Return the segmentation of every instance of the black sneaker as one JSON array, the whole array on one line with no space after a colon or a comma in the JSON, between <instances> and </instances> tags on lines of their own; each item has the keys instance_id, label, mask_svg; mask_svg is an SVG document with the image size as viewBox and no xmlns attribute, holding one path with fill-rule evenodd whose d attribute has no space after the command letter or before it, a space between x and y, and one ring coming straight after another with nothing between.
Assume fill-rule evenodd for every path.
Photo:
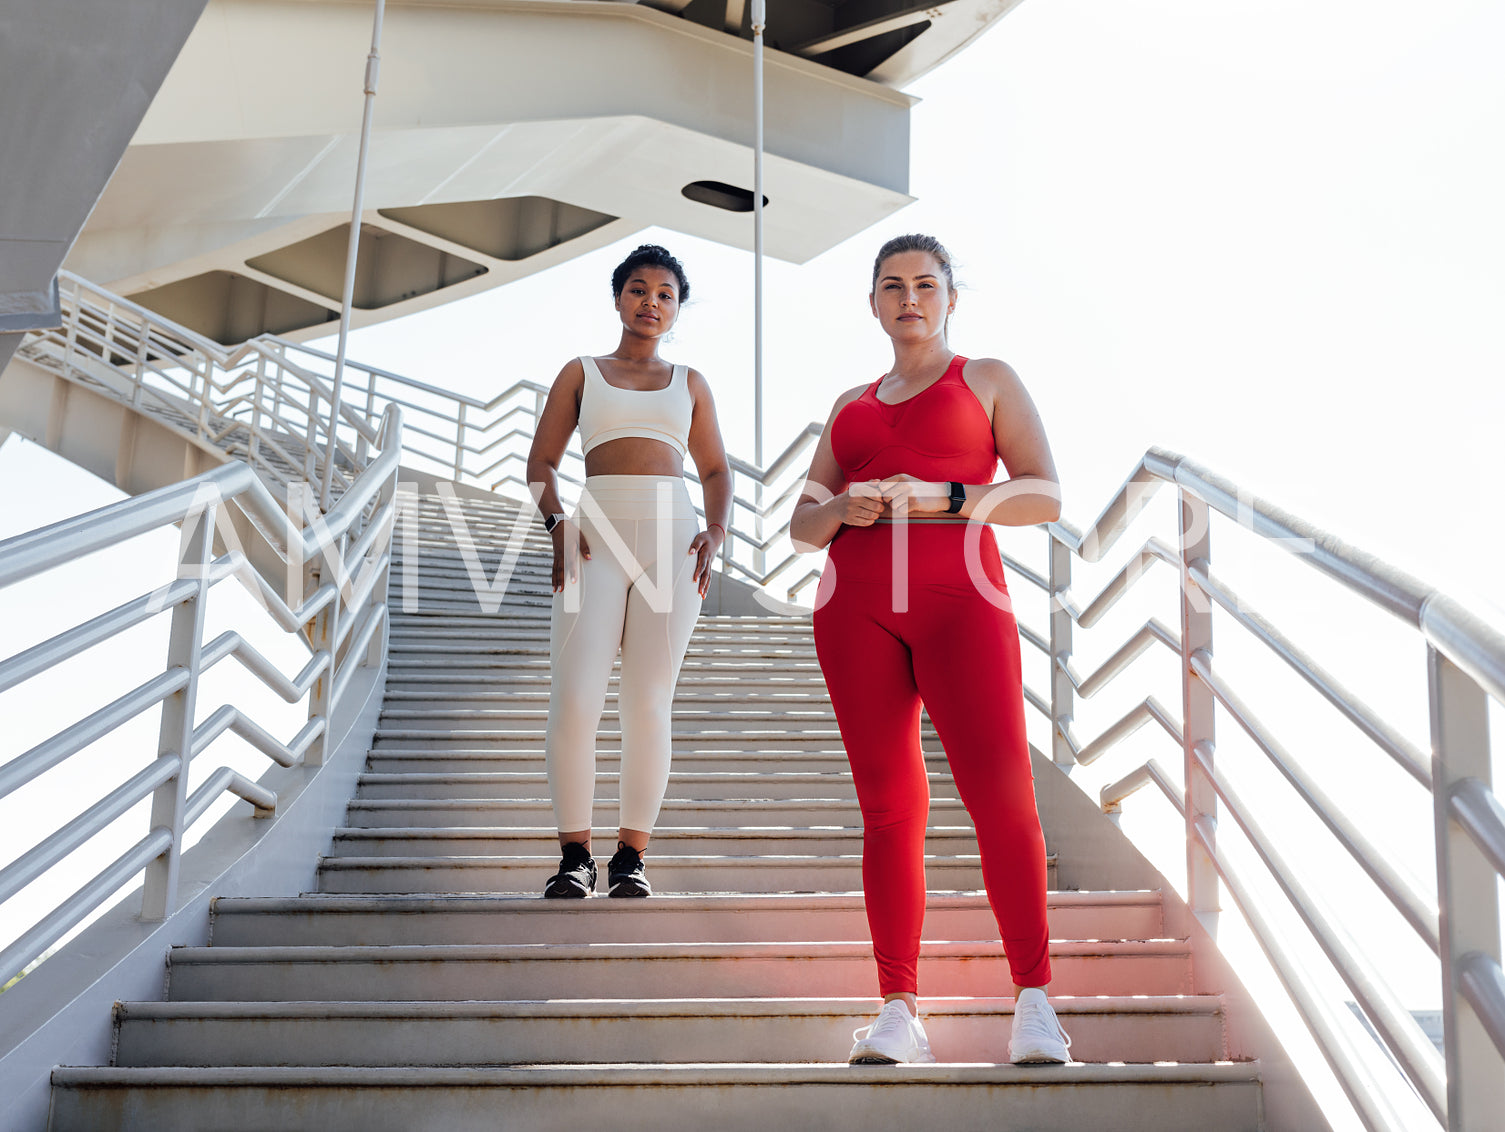
<instances>
[{"instance_id":1,"label":"black sneaker","mask_svg":"<svg viewBox=\"0 0 1505 1132\"><path fill-rule=\"evenodd\" d=\"M652 894L651 886L647 880L641 855L638 851L619 841L617 851L608 864L608 895L612 897L646 897Z\"/></svg>"},{"instance_id":2,"label":"black sneaker","mask_svg":"<svg viewBox=\"0 0 1505 1132\"><path fill-rule=\"evenodd\" d=\"M597 878L597 866L587 846L582 843L567 843L562 848L562 856L559 871L545 883L544 896L550 898L583 898L589 896L594 890Z\"/></svg>"}]
</instances>

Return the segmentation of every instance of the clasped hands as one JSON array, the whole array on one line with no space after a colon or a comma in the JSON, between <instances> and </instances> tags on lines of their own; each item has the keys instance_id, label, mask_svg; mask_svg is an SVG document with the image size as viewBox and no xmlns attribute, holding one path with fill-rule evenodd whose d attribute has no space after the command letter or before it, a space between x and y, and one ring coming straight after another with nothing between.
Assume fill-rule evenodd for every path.
<instances>
[{"instance_id":1,"label":"clasped hands","mask_svg":"<svg viewBox=\"0 0 1505 1132\"><path fill-rule=\"evenodd\" d=\"M854 526L869 526L881 518L900 516L911 513L934 513L947 511L950 505L949 486L946 482L923 481L906 474L899 474L885 479L854 482L848 485L848 489L832 501L838 505L841 523Z\"/></svg>"}]
</instances>

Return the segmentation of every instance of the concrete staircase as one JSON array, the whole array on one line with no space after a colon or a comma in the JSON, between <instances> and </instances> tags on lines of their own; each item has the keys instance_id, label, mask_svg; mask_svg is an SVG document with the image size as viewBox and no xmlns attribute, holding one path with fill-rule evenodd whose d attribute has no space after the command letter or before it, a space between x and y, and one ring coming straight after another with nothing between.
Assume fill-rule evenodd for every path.
<instances>
[{"instance_id":1,"label":"concrete staircase","mask_svg":"<svg viewBox=\"0 0 1505 1132\"><path fill-rule=\"evenodd\" d=\"M1255 1130L1264 1126L1259 1065L1224 1060L1229 1046L1222 998L1192 994L1189 942L1166 935L1158 891L1054 891L1059 864L1052 856L1053 995L1081 1065L1014 1067L1005 1063L1012 1004L1008 971L980 885L975 842L932 731L925 732L934 798L927 866L931 892L920 971L926 1024L940 1065L917 1067L847 1067L852 1032L876 1011L876 985L860 891L861 821L805 619L704 617L691 644L676 698L674 775L647 862L658 895L643 901L546 902L536 895L558 859L541 753L549 682L547 541L530 532L498 614L482 615L437 498L423 497L420 516L418 612L394 614L385 709L366 772L319 873L318 891L295 899L219 899L210 946L174 948L168 960L166 1001L119 1003L113 1066L55 1071L54 1129L511 1129L846 1128ZM612 700L602 725L596 850L603 864L613 845L618 735ZM465 501L466 515L487 572L494 571L517 512L513 503ZM392 608L405 597L394 564Z\"/></svg>"}]
</instances>

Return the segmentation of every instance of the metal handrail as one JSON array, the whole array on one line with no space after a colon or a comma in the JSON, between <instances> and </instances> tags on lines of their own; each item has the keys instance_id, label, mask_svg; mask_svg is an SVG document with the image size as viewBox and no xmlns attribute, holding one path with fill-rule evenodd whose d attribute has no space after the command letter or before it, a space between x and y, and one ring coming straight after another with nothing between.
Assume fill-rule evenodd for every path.
<instances>
[{"instance_id":1,"label":"metal handrail","mask_svg":"<svg viewBox=\"0 0 1505 1132\"><path fill-rule=\"evenodd\" d=\"M1021 625L1023 638L1046 654L1054 672L1049 701L1026 688L1026 700L1047 716L1054 730L1056 759L1065 769L1101 758L1148 721L1158 722L1182 751L1184 774L1178 784L1153 757L1100 790L1100 805L1110 815L1145 785L1154 785L1172 802L1183 824L1188 856L1188 904L1211 925L1225 883L1367 1129L1402 1132L1411 1089L1448 1129L1475 1127L1482 1113L1498 1113L1505 1101L1505 975L1501 975L1496 877L1505 876L1505 811L1489 784L1489 747L1483 721L1487 701L1505 702L1505 636L1449 597L1175 453L1151 448L1085 532L1063 521L1047 525L1052 569L1022 575L1046 591L1067 626L1087 631L1160 560L1179 570L1181 634L1152 619L1085 679L1071 666L1072 633L1043 634ZM1206 522L1213 513L1297 554L1307 565L1420 631L1428 645L1434 750L1424 754L1213 573ZM1224 612L1434 797L1439 901L1432 901L1397 869L1213 668L1208 612L1215 607ZM1440 1058L1357 947L1346 938L1265 833L1265 821L1214 762L1212 728L1215 711L1237 724L1400 914L1413 933L1442 958L1446 1053ZM1304 973L1291 941L1274 928L1254 891L1216 842L1219 803L1245 833L1266 873L1373 1023L1379 1041L1351 1040L1352 1015L1326 1001ZM1180 723L1150 695L1087 743L1074 732L1075 701L1119 680L1157 639L1180 654L1182 696L1196 717ZM1089 601L1071 594L1070 561L1102 562L1167 484L1180 502L1179 551L1151 537Z\"/></svg>"},{"instance_id":2,"label":"metal handrail","mask_svg":"<svg viewBox=\"0 0 1505 1132\"><path fill-rule=\"evenodd\" d=\"M31 334L22 345L21 355L72 380L93 385L153 416L161 425L207 447L225 449L231 436L246 433L245 459L272 484L285 484L289 478L262 449L302 473L322 474L333 388L321 375L287 357L280 339L263 335L230 350L125 298L97 287L68 272L59 274L63 326ZM343 488L350 485L346 470L360 464L363 448L374 445L381 412L367 413L343 404L338 418L344 434L334 437L335 477Z\"/></svg>"},{"instance_id":3,"label":"metal handrail","mask_svg":"<svg viewBox=\"0 0 1505 1132\"><path fill-rule=\"evenodd\" d=\"M144 868L143 919L162 920L176 907L178 865L185 834L226 790L252 803L258 818L275 815L276 793L226 767L218 768L190 794L186 788L189 766L223 733L232 731L279 766L321 765L333 717L357 670L371 661L370 646L386 620L386 604L371 600L387 571L401 453L401 411L394 406L359 433L380 445L327 514L298 514L276 499L251 465L241 462L0 542L0 588L23 581L84 556L167 526L182 526L180 577L0 662L0 690L13 688L163 612L173 621L165 669L0 766L1 798L142 714L162 704L161 735L152 761L0 871L1 902L71 855L147 796L153 798L152 827L143 839L0 952L0 984L27 968L48 947ZM248 582L276 623L305 642L313 655L296 675L287 677L233 629L206 641L203 612L211 588L229 576ZM234 704L223 705L202 720L194 719L200 676L229 657L289 703L308 699L308 719L296 735L284 744ZM233 523L216 522L223 508L240 512L259 530L283 534L293 586L285 569L272 579L261 575L238 548L213 556L216 536L232 542Z\"/></svg>"}]
</instances>

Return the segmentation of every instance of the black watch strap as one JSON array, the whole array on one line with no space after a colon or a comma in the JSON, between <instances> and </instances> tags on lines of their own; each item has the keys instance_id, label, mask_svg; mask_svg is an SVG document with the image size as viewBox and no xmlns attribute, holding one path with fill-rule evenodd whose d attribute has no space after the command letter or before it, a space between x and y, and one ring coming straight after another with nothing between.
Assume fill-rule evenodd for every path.
<instances>
[{"instance_id":1,"label":"black watch strap","mask_svg":"<svg viewBox=\"0 0 1505 1132\"><path fill-rule=\"evenodd\" d=\"M957 481L948 481L948 494L950 502L946 512L953 514L959 513L966 500L965 486Z\"/></svg>"}]
</instances>

